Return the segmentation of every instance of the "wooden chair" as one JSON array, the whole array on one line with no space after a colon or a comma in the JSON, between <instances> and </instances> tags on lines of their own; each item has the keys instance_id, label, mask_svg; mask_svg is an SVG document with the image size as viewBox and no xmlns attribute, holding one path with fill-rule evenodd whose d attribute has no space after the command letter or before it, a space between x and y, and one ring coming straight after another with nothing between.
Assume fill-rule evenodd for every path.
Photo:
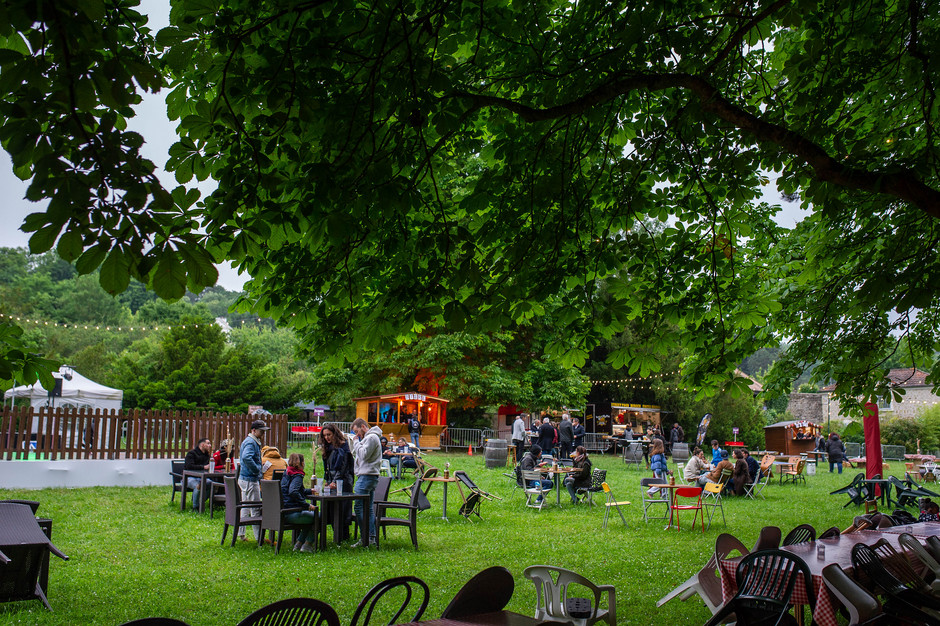
<instances>
[{"instance_id":1,"label":"wooden chair","mask_svg":"<svg viewBox=\"0 0 940 626\"><path fill-rule=\"evenodd\" d=\"M613 585L596 585L586 578L572 571L557 567L540 565L527 567L523 575L533 582L537 591L537 602L534 618L542 622L563 622L579 626L589 626L599 621L605 621L612 626L616 626L616 591ZM586 589L593 598L579 598L569 596L572 586ZM601 607L606 593L606 608Z\"/></svg>"},{"instance_id":2,"label":"wooden chair","mask_svg":"<svg viewBox=\"0 0 940 626\"><path fill-rule=\"evenodd\" d=\"M769 480L773 474L773 464L776 459L776 456L768 453L763 455L761 459L760 466L761 475Z\"/></svg>"},{"instance_id":3,"label":"wooden chair","mask_svg":"<svg viewBox=\"0 0 940 626\"><path fill-rule=\"evenodd\" d=\"M382 598L391 591L400 589L404 592L393 594L396 599L404 595L399 605L396 600L391 603L392 607L398 604L397 612L386 622L387 626L400 623L399 618L408 608L413 597L417 597L418 592L422 592L422 599L414 615L407 621L416 622L420 620L428 605L430 592L426 582L414 576L402 576L385 580L372 587L359 603L354 613L350 626L369 626ZM363 621L359 623L360 617Z\"/></svg>"},{"instance_id":4,"label":"wooden chair","mask_svg":"<svg viewBox=\"0 0 940 626\"><path fill-rule=\"evenodd\" d=\"M238 531L241 526L261 526L261 517L248 518L244 521L241 520L241 513L249 509L261 509L261 502L241 502L241 491L234 476L225 476L224 480L225 492L225 519L221 545L224 545L229 526L233 527L233 532L231 545L234 546L237 538Z\"/></svg>"},{"instance_id":5,"label":"wooden chair","mask_svg":"<svg viewBox=\"0 0 940 626\"><path fill-rule=\"evenodd\" d=\"M616 507L617 511L626 527L627 524L619 505L631 505L629 501L618 502L614 497L612 492L607 482L602 482L602 488L606 496L604 521L603 526L606 530L607 526L611 507Z\"/></svg>"},{"instance_id":6,"label":"wooden chair","mask_svg":"<svg viewBox=\"0 0 940 626\"><path fill-rule=\"evenodd\" d=\"M804 472L806 460L798 457L791 457L791 459L796 458L797 460L792 469L787 469L781 473L781 482L790 482L795 483L801 480L805 485L806 479Z\"/></svg>"},{"instance_id":7,"label":"wooden chair","mask_svg":"<svg viewBox=\"0 0 940 626\"><path fill-rule=\"evenodd\" d=\"M342 626L335 610L329 604L315 599L302 597L282 600L267 605L255 611L239 622L237 626L279 626L287 623L293 626Z\"/></svg>"},{"instance_id":8,"label":"wooden chair","mask_svg":"<svg viewBox=\"0 0 940 626\"><path fill-rule=\"evenodd\" d=\"M441 619L451 619L458 620L480 614L502 611L510 601L514 590L514 580L509 570L501 566L493 566L478 573L465 583L442 613Z\"/></svg>"},{"instance_id":9,"label":"wooden chair","mask_svg":"<svg viewBox=\"0 0 940 626\"><path fill-rule=\"evenodd\" d=\"M702 532L705 532L705 512L703 508L702 499L703 488L697 487L680 487L675 490L675 501L671 506L676 522L677 530L681 530L681 526L679 516L679 512L683 510L692 510L696 511L693 521L692 528L695 522L701 512L701 524ZM679 504L679 498L683 498L687 500L694 500L694 503Z\"/></svg>"}]
</instances>

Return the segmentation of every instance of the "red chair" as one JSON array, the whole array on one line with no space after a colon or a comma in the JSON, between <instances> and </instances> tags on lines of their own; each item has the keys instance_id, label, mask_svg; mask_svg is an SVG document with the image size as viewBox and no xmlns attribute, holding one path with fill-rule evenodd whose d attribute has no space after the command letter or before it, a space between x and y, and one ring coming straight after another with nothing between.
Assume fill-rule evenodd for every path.
<instances>
[{"instance_id":1,"label":"red chair","mask_svg":"<svg viewBox=\"0 0 940 626\"><path fill-rule=\"evenodd\" d=\"M675 490L675 500L671 507L673 509L676 521L677 529L681 530L679 519L679 511L684 510L696 510L693 520L693 528L700 511L702 513L701 524L703 534L705 530L704 521L704 512L702 504L702 488L698 487L680 487ZM695 504L679 504L679 498L684 498L690 500L695 498Z\"/></svg>"}]
</instances>

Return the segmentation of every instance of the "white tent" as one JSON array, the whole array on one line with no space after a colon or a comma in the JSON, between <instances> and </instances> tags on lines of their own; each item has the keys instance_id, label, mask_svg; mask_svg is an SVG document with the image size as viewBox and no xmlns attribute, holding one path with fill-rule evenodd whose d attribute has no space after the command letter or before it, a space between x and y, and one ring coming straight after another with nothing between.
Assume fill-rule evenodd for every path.
<instances>
[{"instance_id":1,"label":"white tent","mask_svg":"<svg viewBox=\"0 0 940 626\"><path fill-rule=\"evenodd\" d=\"M123 391L107 387L91 380L83 376L70 367L62 366L58 372L52 375L57 379L61 379L62 385L62 394L53 399L55 407L87 408L93 410L99 408L103 410L113 409L118 410L122 409ZM4 395L5 399L16 398L14 399L30 398L31 406L36 409L50 405L49 391L38 384L29 386L23 385L6 391Z\"/></svg>"}]
</instances>

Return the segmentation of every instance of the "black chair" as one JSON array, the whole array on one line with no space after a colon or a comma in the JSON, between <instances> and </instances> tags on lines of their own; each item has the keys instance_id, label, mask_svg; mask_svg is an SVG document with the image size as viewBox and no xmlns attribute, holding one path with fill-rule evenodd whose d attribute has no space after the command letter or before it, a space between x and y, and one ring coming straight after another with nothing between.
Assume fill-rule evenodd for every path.
<instances>
[{"instance_id":1,"label":"black chair","mask_svg":"<svg viewBox=\"0 0 940 626\"><path fill-rule=\"evenodd\" d=\"M733 613L738 624L797 624L796 619L788 613L791 597L798 577L803 576L805 589L813 589L811 576L806 563L792 553L774 549L751 553L743 557L736 568L737 593L707 622L706 626L716 626L724 622ZM815 610L815 595L809 594L811 610Z\"/></svg>"},{"instance_id":2,"label":"black chair","mask_svg":"<svg viewBox=\"0 0 940 626\"><path fill-rule=\"evenodd\" d=\"M471 515L475 514L478 518L482 519L479 511L481 502L484 500L492 501L500 498L481 489L469 476L465 471L459 470L455 471L454 476L459 482L461 496L464 497L463 488L467 489L469 494L465 499L459 510L459 514L469 520Z\"/></svg>"},{"instance_id":3,"label":"black chair","mask_svg":"<svg viewBox=\"0 0 940 626\"><path fill-rule=\"evenodd\" d=\"M0 503L22 504L30 507L32 513L35 517L41 502L31 500L11 499L0 500Z\"/></svg>"},{"instance_id":4,"label":"black chair","mask_svg":"<svg viewBox=\"0 0 940 626\"><path fill-rule=\"evenodd\" d=\"M917 487L910 481L904 482L894 476L888 476L889 483L894 486L896 491L895 500L898 506L905 507L918 507L918 498L924 498L935 497L938 495L926 489Z\"/></svg>"},{"instance_id":5,"label":"black chair","mask_svg":"<svg viewBox=\"0 0 940 626\"><path fill-rule=\"evenodd\" d=\"M419 620L424 613L428 605L430 592L426 583L417 577L411 576L403 576L389 579L374 586L364 597L358 605L351 621L350 626L369 626L380 600L388 593L394 590L401 589L404 596L394 615L386 622L387 626L399 623L399 618L407 609L412 599L420 589L423 595L421 602L412 618L408 621L415 622ZM365 610L365 615L360 625L359 620Z\"/></svg>"},{"instance_id":6,"label":"black chair","mask_svg":"<svg viewBox=\"0 0 940 626\"><path fill-rule=\"evenodd\" d=\"M844 487L830 492L830 495L845 494L849 496L849 500L843 506L844 509L851 504L858 506L864 503L868 498L868 491L865 482L865 473L858 473L853 479L850 484Z\"/></svg>"},{"instance_id":7,"label":"black chair","mask_svg":"<svg viewBox=\"0 0 940 626\"><path fill-rule=\"evenodd\" d=\"M28 504L9 503L0 503L0 602L5 602L36 599L41 600L46 608L52 610L40 582L40 576L44 562L50 552L67 561L68 557L53 545L40 526Z\"/></svg>"},{"instance_id":8,"label":"black chair","mask_svg":"<svg viewBox=\"0 0 940 626\"><path fill-rule=\"evenodd\" d=\"M224 545L229 526L233 526L233 532L231 545L234 546L237 538L239 527L244 526L261 526L261 517L254 517L241 521L242 512L252 508L261 509L261 502L241 502L241 491L234 476L225 476L224 480L225 490L225 521L221 544Z\"/></svg>"},{"instance_id":9,"label":"black chair","mask_svg":"<svg viewBox=\"0 0 940 626\"><path fill-rule=\"evenodd\" d=\"M375 502L376 545L379 545L380 528L382 539L386 538L386 529L391 526L403 526L409 528L412 543L416 549L418 548L417 529L417 514L419 510L423 510L420 503L422 499L427 502L426 496L421 488L422 479L418 478L412 486L410 502L406 503L390 501ZM388 510L404 510L408 513L407 517L397 517L388 515Z\"/></svg>"},{"instance_id":10,"label":"black chair","mask_svg":"<svg viewBox=\"0 0 940 626\"><path fill-rule=\"evenodd\" d=\"M172 618L156 617L147 617L123 623L121 626L188 626L190 625L186 622Z\"/></svg>"},{"instance_id":11,"label":"black chair","mask_svg":"<svg viewBox=\"0 0 940 626\"><path fill-rule=\"evenodd\" d=\"M909 589L930 597L933 601L924 605L940 611L940 599L934 593L930 585L914 569L907 556L896 551L886 539L880 539L870 547L880 558L881 563L892 576L901 582Z\"/></svg>"},{"instance_id":12,"label":"black chair","mask_svg":"<svg viewBox=\"0 0 940 626\"><path fill-rule=\"evenodd\" d=\"M263 607L252 613L241 621L237 626L342 626L335 610L328 604L319 600L308 598L292 598L275 602Z\"/></svg>"},{"instance_id":13,"label":"black chair","mask_svg":"<svg viewBox=\"0 0 940 626\"><path fill-rule=\"evenodd\" d=\"M280 481L284 475L286 470L282 469L276 469L272 471L272 476L271 480L278 481Z\"/></svg>"},{"instance_id":14,"label":"black chair","mask_svg":"<svg viewBox=\"0 0 940 626\"><path fill-rule=\"evenodd\" d=\"M171 460L171 469L170 474L172 478L171 491L171 503L175 502L175 494L182 491L182 475L185 465L185 460Z\"/></svg>"},{"instance_id":15,"label":"black chair","mask_svg":"<svg viewBox=\"0 0 940 626\"><path fill-rule=\"evenodd\" d=\"M763 550L776 549L780 547L782 532L780 528L775 526L766 526L761 529L758 539L750 552L757 552Z\"/></svg>"},{"instance_id":16,"label":"black chair","mask_svg":"<svg viewBox=\"0 0 940 626\"><path fill-rule=\"evenodd\" d=\"M849 615L849 622L850 626L872 625L886 623L887 617L880 601L848 576L838 564L830 564L823 569L822 577L827 587L832 594L836 596Z\"/></svg>"},{"instance_id":17,"label":"black chair","mask_svg":"<svg viewBox=\"0 0 940 626\"><path fill-rule=\"evenodd\" d=\"M262 513L258 539L259 546L264 542L264 538L267 531L271 531L271 540L274 545L274 555L278 554L282 543L284 531L289 530L294 531L300 529L300 525L287 523L285 516L291 513L309 510L304 508L282 508L280 482L273 480L261 480L261 509ZM314 535L308 539L313 543L317 543L317 537ZM314 522L314 533L318 527Z\"/></svg>"},{"instance_id":18,"label":"black chair","mask_svg":"<svg viewBox=\"0 0 940 626\"><path fill-rule=\"evenodd\" d=\"M915 623L936 624L940 618L936 615L924 610L925 606L929 608L937 602L931 597L909 588L889 572L881 561L877 553L870 547L861 543L853 545L851 556L855 577L859 579L859 572L864 573L886 596L884 606L885 612L898 619Z\"/></svg>"},{"instance_id":19,"label":"black chair","mask_svg":"<svg viewBox=\"0 0 940 626\"><path fill-rule=\"evenodd\" d=\"M836 526L832 526L819 535L818 539L825 539L838 538L841 533L840 529Z\"/></svg>"},{"instance_id":20,"label":"black chair","mask_svg":"<svg viewBox=\"0 0 940 626\"><path fill-rule=\"evenodd\" d=\"M509 570L501 566L493 566L478 573L469 580L458 592L441 615L441 619L458 619L479 614L494 612L503 610L510 600L514 590L514 580Z\"/></svg>"},{"instance_id":21,"label":"black chair","mask_svg":"<svg viewBox=\"0 0 940 626\"><path fill-rule=\"evenodd\" d=\"M588 504L593 505L593 495L603 491L603 485L606 481L607 470L603 469L595 468L592 471L591 482L589 486L577 488L575 493L585 498Z\"/></svg>"},{"instance_id":22,"label":"black chair","mask_svg":"<svg viewBox=\"0 0 940 626\"><path fill-rule=\"evenodd\" d=\"M808 524L802 524L792 529L783 540L782 545L786 546L813 541L816 539L816 533L814 527Z\"/></svg>"}]
</instances>

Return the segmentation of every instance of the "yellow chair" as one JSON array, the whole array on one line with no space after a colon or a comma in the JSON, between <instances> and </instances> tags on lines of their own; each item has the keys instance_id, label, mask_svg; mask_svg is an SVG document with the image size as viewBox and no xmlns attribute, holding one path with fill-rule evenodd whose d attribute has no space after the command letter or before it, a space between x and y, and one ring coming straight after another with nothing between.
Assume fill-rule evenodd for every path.
<instances>
[{"instance_id":1,"label":"yellow chair","mask_svg":"<svg viewBox=\"0 0 940 626\"><path fill-rule=\"evenodd\" d=\"M620 505L630 505L630 501L623 501L619 502L615 499L607 482L602 482L602 488L606 496L604 521L603 526L606 530L611 508L615 506L625 526L627 525L624 517L620 509Z\"/></svg>"},{"instance_id":2,"label":"yellow chair","mask_svg":"<svg viewBox=\"0 0 940 626\"><path fill-rule=\"evenodd\" d=\"M703 489L704 491L702 499L703 515L706 507L711 507L708 517L708 529L710 527L714 513L716 508L720 509L724 525L727 526L723 510L722 494L724 483L707 482Z\"/></svg>"}]
</instances>

